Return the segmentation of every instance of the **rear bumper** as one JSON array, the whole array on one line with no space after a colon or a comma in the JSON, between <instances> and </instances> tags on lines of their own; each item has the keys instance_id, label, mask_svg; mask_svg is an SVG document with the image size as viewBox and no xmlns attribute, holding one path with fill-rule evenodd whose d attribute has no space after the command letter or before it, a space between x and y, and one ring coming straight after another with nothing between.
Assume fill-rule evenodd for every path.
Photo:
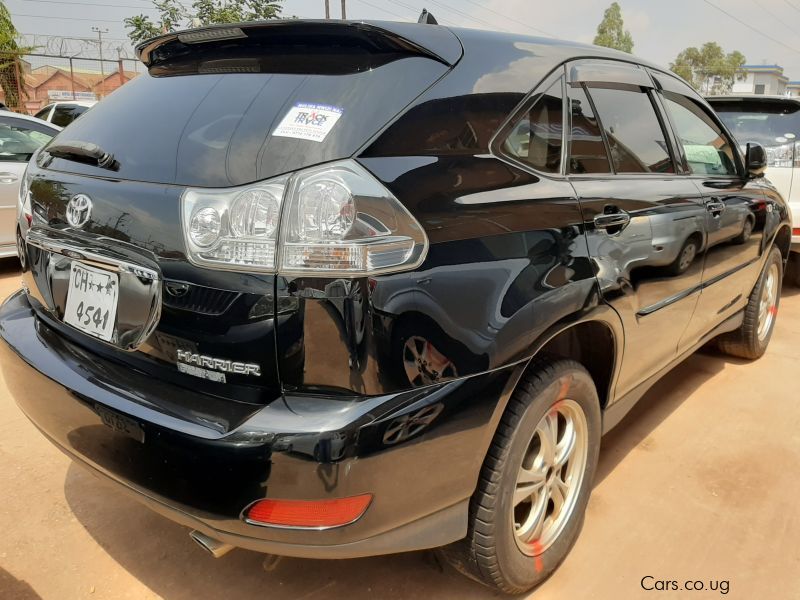
<instances>
[{"instance_id":1,"label":"rear bumper","mask_svg":"<svg viewBox=\"0 0 800 600\"><path fill-rule=\"evenodd\" d=\"M93 356L55 333L35 316L24 293L16 293L0 307L0 361L7 386L26 415L60 450L166 517L238 547L282 555L317 558L347 558L435 547L460 539L466 534L468 502L493 432L499 402L505 400L516 370L510 368L437 386L388 396L355 398L289 397L265 405L243 405L231 429L223 422L229 413L214 409L214 400L196 392L196 409L183 414L167 399L179 395L167 384L132 386L137 374L130 372L121 380L125 366ZM344 497L364 493L374 494L372 505L358 521L346 526L322 531L271 528L247 524L240 518L242 509L259 498L318 499ZM442 404L440 415L425 430L402 442L385 443L383 435L390 426L431 404ZM105 407L134 420L144 432L144 442L105 426L97 412Z\"/></svg>"}]
</instances>

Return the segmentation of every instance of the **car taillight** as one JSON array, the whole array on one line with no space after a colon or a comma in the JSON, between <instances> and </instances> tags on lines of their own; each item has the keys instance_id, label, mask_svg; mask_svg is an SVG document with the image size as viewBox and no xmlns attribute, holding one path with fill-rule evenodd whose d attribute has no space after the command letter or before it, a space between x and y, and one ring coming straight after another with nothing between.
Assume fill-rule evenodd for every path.
<instances>
[{"instance_id":1,"label":"car taillight","mask_svg":"<svg viewBox=\"0 0 800 600\"><path fill-rule=\"evenodd\" d=\"M251 524L269 526L322 529L346 525L353 522L365 513L372 499L371 493L350 497L325 500L292 500L266 499L255 502L245 512L245 520Z\"/></svg>"},{"instance_id":2,"label":"car taillight","mask_svg":"<svg viewBox=\"0 0 800 600\"><path fill-rule=\"evenodd\" d=\"M355 161L347 160L297 172L288 176L233 189L190 188L184 193L182 210L183 228L190 260L197 265L216 268L299 275L320 274L338 276L357 276L383 274L416 268L425 257L428 242L422 227L396 198L378 181Z\"/></svg>"}]
</instances>

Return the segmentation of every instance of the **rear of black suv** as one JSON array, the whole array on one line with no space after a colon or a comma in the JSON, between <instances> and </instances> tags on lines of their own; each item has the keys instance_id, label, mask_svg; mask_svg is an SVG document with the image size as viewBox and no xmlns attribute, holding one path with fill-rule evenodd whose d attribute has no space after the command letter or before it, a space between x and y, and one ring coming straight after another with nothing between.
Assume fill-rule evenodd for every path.
<instances>
[{"instance_id":1,"label":"rear of black suv","mask_svg":"<svg viewBox=\"0 0 800 600\"><path fill-rule=\"evenodd\" d=\"M418 27L284 23L217 28L162 37L138 49L149 71L104 100L39 153L29 165L21 201L26 222L23 289L5 303L0 314L5 380L20 406L41 431L73 458L119 483L156 509L222 542L286 555L344 557L436 546L464 536L466 503L474 483L454 474L436 478L421 496L406 483L420 473L447 471L425 463L447 444L464 448L481 443L481 430L462 424L431 436L424 457L418 446L395 443L421 432L448 405L468 404L473 394L503 389L503 374L456 387L446 382L419 390L391 373L345 385L303 381L309 335L301 307L312 304L340 326L320 332L314 346L340 350L355 374L373 351L364 336L378 336L380 316L369 313L365 299L377 281L421 264L429 244L421 225L378 179L351 157L419 95L450 71L463 52L456 35L440 27L426 32L424 45L415 38Z\"/></svg>"}]
</instances>

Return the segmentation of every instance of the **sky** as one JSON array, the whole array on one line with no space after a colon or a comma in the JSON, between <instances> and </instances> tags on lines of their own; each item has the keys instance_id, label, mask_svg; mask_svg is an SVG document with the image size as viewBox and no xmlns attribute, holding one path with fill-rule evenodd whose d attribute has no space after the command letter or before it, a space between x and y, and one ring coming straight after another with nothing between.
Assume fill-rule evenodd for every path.
<instances>
[{"instance_id":1,"label":"sky","mask_svg":"<svg viewBox=\"0 0 800 600\"><path fill-rule=\"evenodd\" d=\"M718 42L725 51L740 50L751 64L781 64L790 80L800 80L800 0L620 0L625 26L634 38L634 54L666 66L682 49L712 41ZM424 6L443 24L484 29L504 30L531 35L546 33L553 37L591 43L603 14L611 0L347 0L347 18L415 21ZM132 56L122 19L133 14L157 15L150 0L5 0L18 30L26 34L36 34L35 43L50 53L65 46L59 38L98 38L92 27L104 29L106 56L118 48L124 55ZM283 14L305 18L324 18L324 0L284 0ZM70 46L92 56L95 47L87 43L73 42ZM332 18L340 17L340 0L330 0Z\"/></svg>"}]
</instances>

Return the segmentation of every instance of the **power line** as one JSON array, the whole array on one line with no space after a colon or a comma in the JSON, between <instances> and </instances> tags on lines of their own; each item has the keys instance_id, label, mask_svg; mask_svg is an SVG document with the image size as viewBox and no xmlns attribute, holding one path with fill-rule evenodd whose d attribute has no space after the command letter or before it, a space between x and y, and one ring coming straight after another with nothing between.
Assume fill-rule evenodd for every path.
<instances>
[{"instance_id":1,"label":"power line","mask_svg":"<svg viewBox=\"0 0 800 600\"><path fill-rule=\"evenodd\" d=\"M157 10L151 7L131 5L101 3L87 2L78 2L66 0L22 0L28 2L69 5L80 6L97 6L113 8L130 8L138 10Z\"/></svg>"},{"instance_id":2,"label":"power line","mask_svg":"<svg viewBox=\"0 0 800 600\"><path fill-rule=\"evenodd\" d=\"M800 9L791 2L788 1L790 0L784 0L787 5L788 5L795 10L799 12L800 12Z\"/></svg>"},{"instance_id":3,"label":"power line","mask_svg":"<svg viewBox=\"0 0 800 600\"><path fill-rule=\"evenodd\" d=\"M754 3L759 7L767 14L777 21L783 26L791 30L794 35L795 30L784 22L781 18L767 8L758 0L753 0Z\"/></svg>"},{"instance_id":4,"label":"power line","mask_svg":"<svg viewBox=\"0 0 800 600\"><path fill-rule=\"evenodd\" d=\"M408 20L408 17L400 15L379 6L371 3L366 0L358 0L358 2L371 7L382 12L401 19L405 21Z\"/></svg>"},{"instance_id":5,"label":"power line","mask_svg":"<svg viewBox=\"0 0 800 600\"><path fill-rule=\"evenodd\" d=\"M458 9L454 8L436 0L427 0L431 3L453 12L476 23L490 27L492 29L499 29L508 33L508 29L501 27L489 22L471 15Z\"/></svg>"},{"instance_id":6,"label":"power line","mask_svg":"<svg viewBox=\"0 0 800 600\"><path fill-rule=\"evenodd\" d=\"M34 18L38 18L62 20L84 21L95 22L100 22L115 23L119 24L122 22L118 19L102 19L90 18L68 17L54 17L50 15L34 15L17 13L12 15L14 17Z\"/></svg>"},{"instance_id":7,"label":"power line","mask_svg":"<svg viewBox=\"0 0 800 600\"><path fill-rule=\"evenodd\" d=\"M725 10L714 4L708 0L703 0L705 3L726 15L730 18L754 32L796 53L800 54L800 51L769 35L763 32Z\"/></svg>"},{"instance_id":8,"label":"power line","mask_svg":"<svg viewBox=\"0 0 800 600\"><path fill-rule=\"evenodd\" d=\"M521 25L531 30L547 36L556 37L550 33L532 26L524 22L509 16L505 15L486 6L484 6L474 0L465 0L468 2L486 11L490 12L499 16L507 20Z\"/></svg>"}]
</instances>

